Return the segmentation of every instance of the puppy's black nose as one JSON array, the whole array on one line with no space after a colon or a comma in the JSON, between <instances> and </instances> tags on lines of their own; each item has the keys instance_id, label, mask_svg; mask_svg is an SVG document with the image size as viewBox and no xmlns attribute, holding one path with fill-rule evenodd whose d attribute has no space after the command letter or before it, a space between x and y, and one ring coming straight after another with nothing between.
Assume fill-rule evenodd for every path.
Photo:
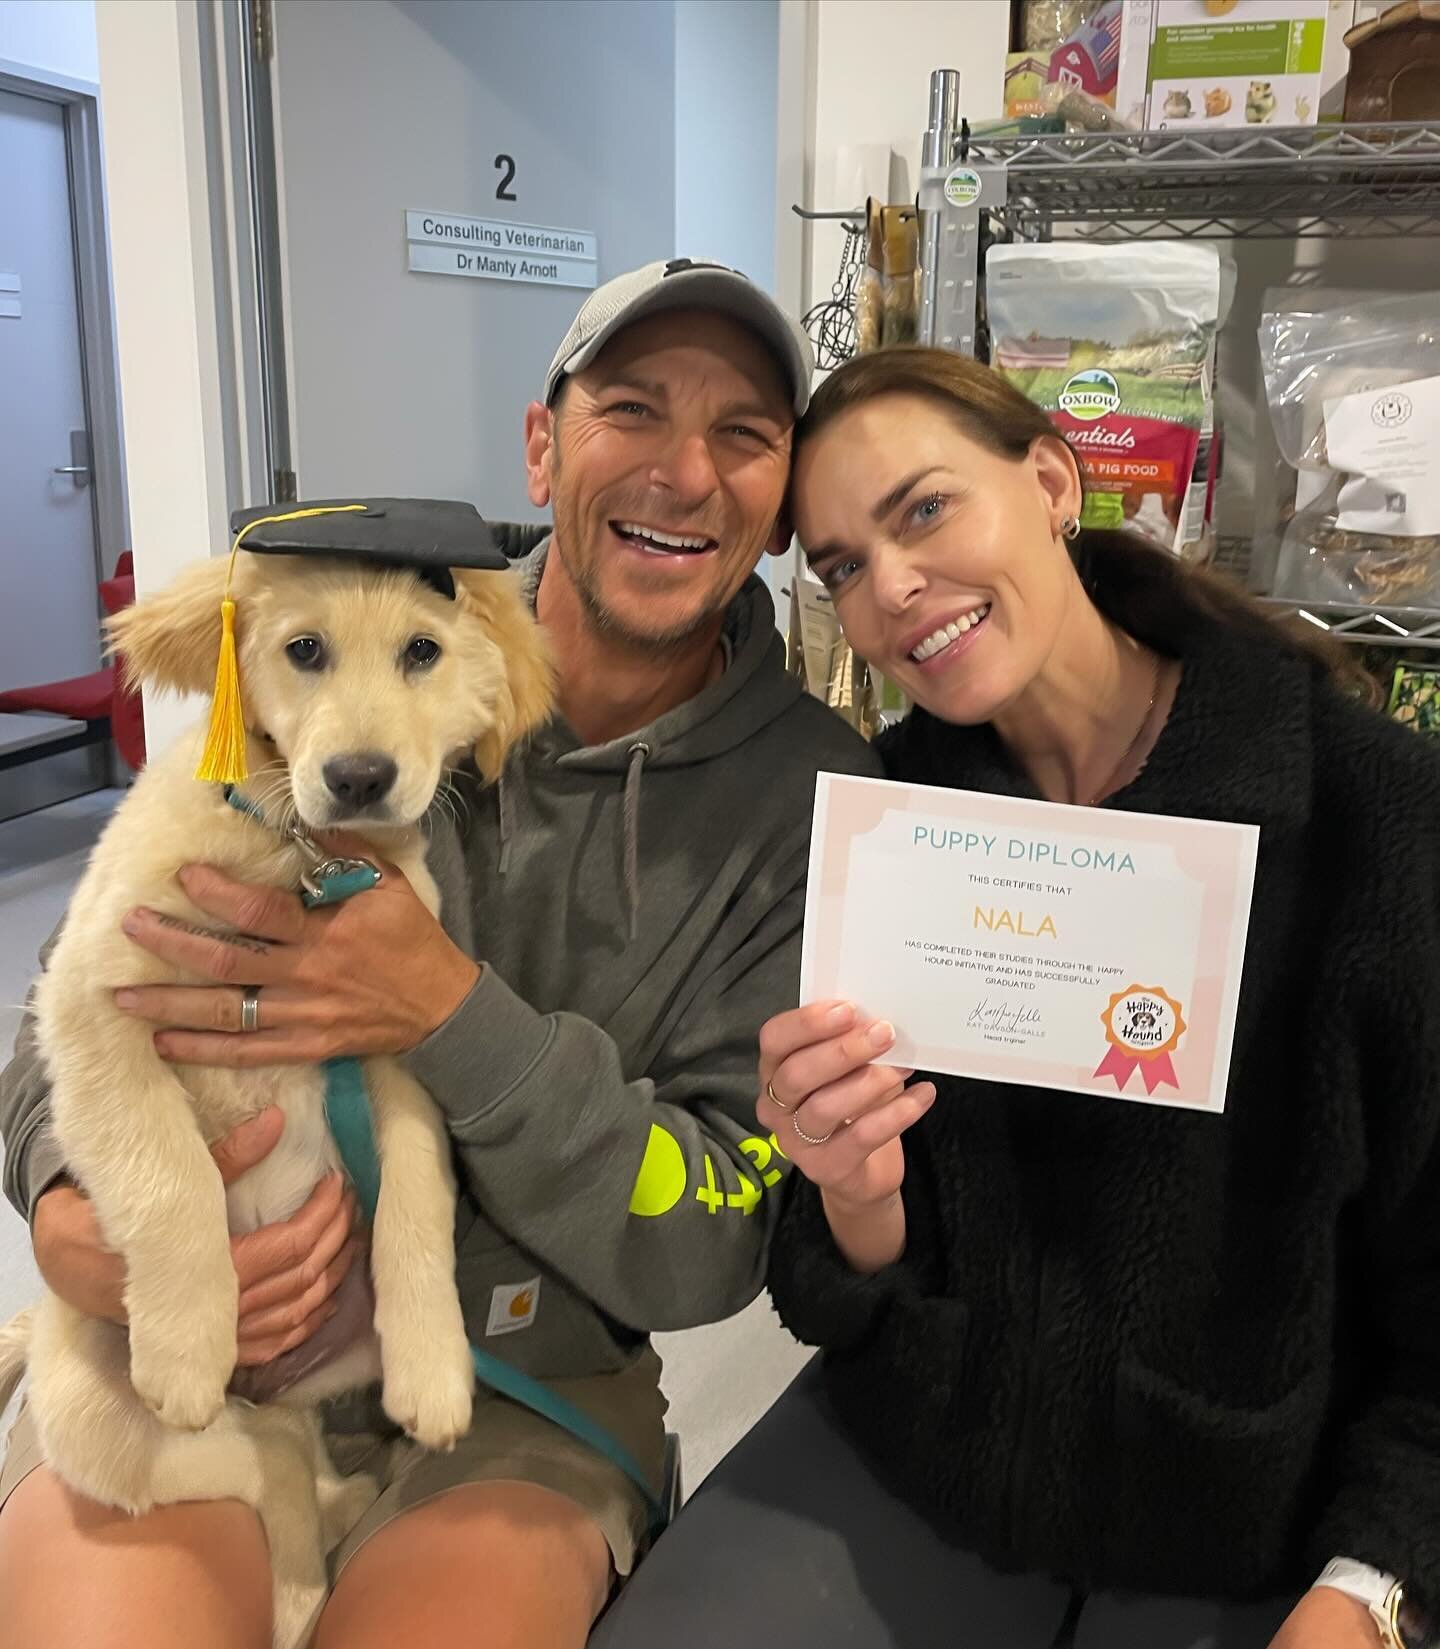
<instances>
[{"instance_id":1,"label":"puppy's black nose","mask_svg":"<svg viewBox=\"0 0 1440 1649\"><path fill-rule=\"evenodd\" d=\"M392 759L378 752L361 752L333 758L324 764L322 771L325 782L333 796L347 807L357 809L373 805L382 800L392 788L398 775L397 763Z\"/></svg>"}]
</instances>

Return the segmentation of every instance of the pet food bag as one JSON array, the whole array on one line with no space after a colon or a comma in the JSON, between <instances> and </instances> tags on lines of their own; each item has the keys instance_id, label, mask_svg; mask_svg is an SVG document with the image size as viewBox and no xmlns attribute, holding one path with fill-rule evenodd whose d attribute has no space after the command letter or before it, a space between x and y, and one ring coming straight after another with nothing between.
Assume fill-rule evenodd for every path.
<instances>
[{"instance_id":1,"label":"pet food bag","mask_svg":"<svg viewBox=\"0 0 1440 1649\"><path fill-rule=\"evenodd\" d=\"M1341 294L1262 316L1259 338L1267 398L1281 453L1298 473L1294 511L1284 526L1273 593L1319 603L1440 608L1440 301L1432 292L1401 295Z\"/></svg>"},{"instance_id":2,"label":"pet food bag","mask_svg":"<svg viewBox=\"0 0 1440 1649\"><path fill-rule=\"evenodd\" d=\"M1082 525L1133 528L1174 552L1196 557L1205 539L1206 477L1196 471L1201 435L1211 427L1215 339L1222 301L1222 262L1213 244L1197 243L1112 246L1066 243L996 246L988 253L986 293L994 367L1050 416L1078 458L1087 490Z\"/></svg>"}]
</instances>

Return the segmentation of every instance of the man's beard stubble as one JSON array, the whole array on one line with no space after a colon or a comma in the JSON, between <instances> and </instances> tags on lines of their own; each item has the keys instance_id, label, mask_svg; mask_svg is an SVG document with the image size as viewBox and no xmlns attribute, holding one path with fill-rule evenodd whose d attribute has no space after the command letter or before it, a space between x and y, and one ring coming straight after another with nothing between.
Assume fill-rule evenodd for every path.
<instances>
[{"instance_id":1,"label":"man's beard stubble","mask_svg":"<svg viewBox=\"0 0 1440 1649\"><path fill-rule=\"evenodd\" d=\"M568 576L594 633L605 641L637 653L651 656L683 652L694 635L708 627L729 605L728 599L704 606L697 614L680 624L659 632L633 628L605 602L601 591L597 559L589 560L561 550L560 545L575 547L583 542L583 530L572 518L571 512L563 501L563 489L559 487L558 441L551 466L556 484L553 505L555 542L550 553L560 554Z\"/></svg>"}]
</instances>

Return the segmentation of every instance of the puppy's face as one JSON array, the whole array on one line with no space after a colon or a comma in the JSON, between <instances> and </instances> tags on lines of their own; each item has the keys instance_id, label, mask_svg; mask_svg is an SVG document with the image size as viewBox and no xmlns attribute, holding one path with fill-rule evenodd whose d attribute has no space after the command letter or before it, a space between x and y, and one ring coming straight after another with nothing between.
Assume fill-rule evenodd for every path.
<instances>
[{"instance_id":1,"label":"puppy's face","mask_svg":"<svg viewBox=\"0 0 1440 1649\"><path fill-rule=\"evenodd\" d=\"M312 830L369 823L400 825L416 822L430 807L447 766L472 750L485 777L496 777L511 747L550 713L551 677L541 638L510 573L456 573L457 599L447 600L409 571L366 571L344 562L292 557L241 555L235 582L237 646L246 727L273 740L288 767L291 792L299 816ZM112 631L133 675L158 685L209 691L218 650L223 561L193 569L169 591L122 614Z\"/></svg>"}]
</instances>

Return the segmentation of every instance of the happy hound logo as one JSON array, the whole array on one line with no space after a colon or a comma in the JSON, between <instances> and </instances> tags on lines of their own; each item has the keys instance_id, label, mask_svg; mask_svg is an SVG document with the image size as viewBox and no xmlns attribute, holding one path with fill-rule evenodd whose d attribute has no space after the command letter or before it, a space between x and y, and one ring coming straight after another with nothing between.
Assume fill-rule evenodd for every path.
<instances>
[{"instance_id":1,"label":"happy hound logo","mask_svg":"<svg viewBox=\"0 0 1440 1649\"><path fill-rule=\"evenodd\" d=\"M1181 1005L1161 988L1133 985L1113 995L1101 1018L1110 1048L1094 1076L1112 1076L1122 1092L1138 1067L1148 1095L1162 1084L1179 1088L1171 1056L1186 1028Z\"/></svg>"}]
</instances>

